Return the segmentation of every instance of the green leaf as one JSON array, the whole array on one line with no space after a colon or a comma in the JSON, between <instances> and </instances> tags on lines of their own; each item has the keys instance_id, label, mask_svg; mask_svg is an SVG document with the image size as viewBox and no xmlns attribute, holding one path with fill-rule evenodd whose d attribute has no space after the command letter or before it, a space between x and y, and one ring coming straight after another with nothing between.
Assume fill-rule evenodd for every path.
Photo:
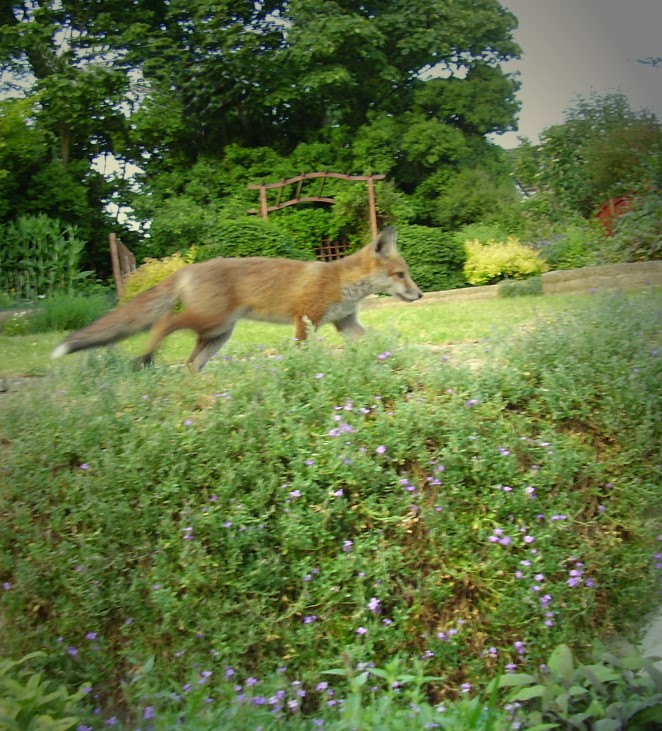
<instances>
[{"instance_id":1,"label":"green leaf","mask_svg":"<svg viewBox=\"0 0 662 731\"><path fill-rule=\"evenodd\" d=\"M572 681L574 670L574 660L570 649L566 644L561 644L554 649L548 661L548 665L553 672L568 683Z\"/></svg>"},{"instance_id":2,"label":"green leaf","mask_svg":"<svg viewBox=\"0 0 662 731\"><path fill-rule=\"evenodd\" d=\"M519 673L515 674L509 674L503 675L498 678L498 687L502 688L507 687L518 687L531 684L536 682L535 676L524 673Z\"/></svg>"},{"instance_id":3,"label":"green leaf","mask_svg":"<svg viewBox=\"0 0 662 731\"><path fill-rule=\"evenodd\" d=\"M655 706L647 708L633 715L628 721L628 731L647 731L654 728L662 727L662 703ZM655 726L652 724L658 724Z\"/></svg>"},{"instance_id":4,"label":"green leaf","mask_svg":"<svg viewBox=\"0 0 662 731\"><path fill-rule=\"evenodd\" d=\"M509 702L524 701L534 698L539 698L545 696L545 687L541 685L537 685L532 687L522 689L508 696Z\"/></svg>"},{"instance_id":5,"label":"green leaf","mask_svg":"<svg viewBox=\"0 0 662 731\"><path fill-rule=\"evenodd\" d=\"M592 725L592 729L595 731L618 731L623 728L622 723L615 719L602 719L595 721ZM630 725L628 725L628 729L630 730Z\"/></svg>"},{"instance_id":6,"label":"green leaf","mask_svg":"<svg viewBox=\"0 0 662 731\"><path fill-rule=\"evenodd\" d=\"M4 715L0 715L0 728L5 729L8 731L22 731L22 727L18 723L17 721Z\"/></svg>"}]
</instances>

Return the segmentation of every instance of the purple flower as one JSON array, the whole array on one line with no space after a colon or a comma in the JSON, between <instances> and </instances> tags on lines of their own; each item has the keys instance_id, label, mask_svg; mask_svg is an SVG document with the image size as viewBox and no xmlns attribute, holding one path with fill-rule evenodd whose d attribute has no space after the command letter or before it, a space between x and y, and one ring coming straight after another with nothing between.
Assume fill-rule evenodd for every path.
<instances>
[{"instance_id":1,"label":"purple flower","mask_svg":"<svg viewBox=\"0 0 662 731\"><path fill-rule=\"evenodd\" d=\"M106 720L105 724L108 726L114 726L118 724L118 719L113 716Z\"/></svg>"},{"instance_id":2,"label":"purple flower","mask_svg":"<svg viewBox=\"0 0 662 731\"><path fill-rule=\"evenodd\" d=\"M392 355L391 351L385 351L377 355L378 360L384 360L391 356Z\"/></svg>"},{"instance_id":3,"label":"purple flower","mask_svg":"<svg viewBox=\"0 0 662 731\"><path fill-rule=\"evenodd\" d=\"M382 445L380 445L376 447L375 451L376 453L381 455L385 454L387 450L386 446Z\"/></svg>"},{"instance_id":4,"label":"purple flower","mask_svg":"<svg viewBox=\"0 0 662 731\"><path fill-rule=\"evenodd\" d=\"M301 496L301 491L297 489L294 490L289 492L290 497L295 498L297 498Z\"/></svg>"},{"instance_id":5,"label":"purple flower","mask_svg":"<svg viewBox=\"0 0 662 731\"><path fill-rule=\"evenodd\" d=\"M92 641L97 639L97 633L95 632L89 632L85 635L85 639Z\"/></svg>"},{"instance_id":6,"label":"purple flower","mask_svg":"<svg viewBox=\"0 0 662 731\"><path fill-rule=\"evenodd\" d=\"M353 542L350 540L344 540L342 550L347 553L351 551L352 550Z\"/></svg>"},{"instance_id":7,"label":"purple flower","mask_svg":"<svg viewBox=\"0 0 662 731\"><path fill-rule=\"evenodd\" d=\"M257 684L258 683L257 679L253 677L249 677L246 681L246 685L247 687L251 687Z\"/></svg>"},{"instance_id":8,"label":"purple flower","mask_svg":"<svg viewBox=\"0 0 662 731\"><path fill-rule=\"evenodd\" d=\"M89 469L89 465L86 463L82 463L79 467L79 469L85 471Z\"/></svg>"},{"instance_id":9,"label":"purple flower","mask_svg":"<svg viewBox=\"0 0 662 731\"><path fill-rule=\"evenodd\" d=\"M325 374L320 372L315 375L315 378L319 380L324 378L325 376Z\"/></svg>"},{"instance_id":10,"label":"purple flower","mask_svg":"<svg viewBox=\"0 0 662 731\"><path fill-rule=\"evenodd\" d=\"M465 402L465 407L467 407L469 408L478 404L479 402L479 400L474 398L475 399L471 399Z\"/></svg>"},{"instance_id":11,"label":"purple flower","mask_svg":"<svg viewBox=\"0 0 662 731\"><path fill-rule=\"evenodd\" d=\"M356 629L356 634L360 635L364 635L369 631L364 627L361 626Z\"/></svg>"},{"instance_id":12,"label":"purple flower","mask_svg":"<svg viewBox=\"0 0 662 731\"><path fill-rule=\"evenodd\" d=\"M371 612L376 614L380 612L380 601L376 597L372 597L368 603L368 608Z\"/></svg>"},{"instance_id":13,"label":"purple flower","mask_svg":"<svg viewBox=\"0 0 662 731\"><path fill-rule=\"evenodd\" d=\"M317 615L313 614L314 615L310 615L304 616L303 621L304 624L310 624L314 622L318 619Z\"/></svg>"},{"instance_id":14,"label":"purple flower","mask_svg":"<svg viewBox=\"0 0 662 731\"><path fill-rule=\"evenodd\" d=\"M523 539L525 543L529 544L534 542L535 540L535 538L533 536L527 535Z\"/></svg>"},{"instance_id":15,"label":"purple flower","mask_svg":"<svg viewBox=\"0 0 662 731\"><path fill-rule=\"evenodd\" d=\"M331 494L335 497L342 497L344 494L342 487Z\"/></svg>"},{"instance_id":16,"label":"purple flower","mask_svg":"<svg viewBox=\"0 0 662 731\"><path fill-rule=\"evenodd\" d=\"M228 679L234 676L235 674L235 670L231 667L226 667L224 674L226 679Z\"/></svg>"},{"instance_id":17,"label":"purple flower","mask_svg":"<svg viewBox=\"0 0 662 731\"><path fill-rule=\"evenodd\" d=\"M153 706L148 706L144 709L143 718L146 719L153 719L155 716L155 711Z\"/></svg>"},{"instance_id":18,"label":"purple flower","mask_svg":"<svg viewBox=\"0 0 662 731\"><path fill-rule=\"evenodd\" d=\"M188 419L185 419L183 423L184 423L185 426L189 426L193 424L192 420L187 418Z\"/></svg>"},{"instance_id":19,"label":"purple flower","mask_svg":"<svg viewBox=\"0 0 662 731\"><path fill-rule=\"evenodd\" d=\"M460 687L460 691L463 693L467 693L471 691L473 686L469 683L463 683Z\"/></svg>"},{"instance_id":20,"label":"purple flower","mask_svg":"<svg viewBox=\"0 0 662 731\"><path fill-rule=\"evenodd\" d=\"M78 649L73 646L69 646L66 651L69 655L73 657L77 655L78 653Z\"/></svg>"},{"instance_id":21,"label":"purple flower","mask_svg":"<svg viewBox=\"0 0 662 731\"><path fill-rule=\"evenodd\" d=\"M8 582L3 582L2 586L3 590L8 591L12 588L11 584Z\"/></svg>"}]
</instances>

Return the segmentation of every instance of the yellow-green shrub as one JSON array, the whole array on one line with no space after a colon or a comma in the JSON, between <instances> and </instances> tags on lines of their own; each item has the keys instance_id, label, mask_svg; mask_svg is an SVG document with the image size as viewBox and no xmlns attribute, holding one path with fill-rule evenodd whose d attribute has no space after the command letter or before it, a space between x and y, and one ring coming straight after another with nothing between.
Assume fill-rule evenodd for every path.
<instances>
[{"instance_id":1,"label":"yellow-green shrub","mask_svg":"<svg viewBox=\"0 0 662 731\"><path fill-rule=\"evenodd\" d=\"M546 271L548 267L536 252L522 244L516 238L508 237L505 242L490 241L484 244L477 240L465 242L467 257L464 267L464 273L467 281L471 284L478 285L491 284L505 278L518 279L523 279Z\"/></svg>"},{"instance_id":2,"label":"yellow-green shrub","mask_svg":"<svg viewBox=\"0 0 662 731\"><path fill-rule=\"evenodd\" d=\"M171 274L194 261L195 250L193 246L186 254L176 253L170 256L160 259L147 258L144 263L128 276L124 282L124 288L120 303L129 301L142 292L157 284Z\"/></svg>"}]
</instances>

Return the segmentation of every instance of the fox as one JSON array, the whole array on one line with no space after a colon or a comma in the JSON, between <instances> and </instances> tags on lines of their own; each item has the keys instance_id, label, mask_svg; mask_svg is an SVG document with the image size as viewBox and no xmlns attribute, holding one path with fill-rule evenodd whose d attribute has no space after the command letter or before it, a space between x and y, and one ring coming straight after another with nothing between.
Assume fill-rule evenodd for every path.
<instances>
[{"instance_id":1,"label":"fox","mask_svg":"<svg viewBox=\"0 0 662 731\"><path fill-rule=\"evenodd\" d=\"M415 302L424 296L412 278L405 260L398 251L395 228L386 227L368 244L354 253L333 261L307 261L272 257L218 258L185 266L152 287L83 328L70 334L50 355L55 359L70 353L115 343L136 333L151 329L150 338L137 364L143 366L151 365L156 351L164 338L178 330L193 330L198 339L186 364L191 372L199 372L230 338L237 322L242 319L284 324L294 323L296 341L305 341L309 332L331 322L341 334L353 338L360 338L366 332L358 320L359 304L370 294L391 295L405 302Z\"/></svg>"}]
</instances>

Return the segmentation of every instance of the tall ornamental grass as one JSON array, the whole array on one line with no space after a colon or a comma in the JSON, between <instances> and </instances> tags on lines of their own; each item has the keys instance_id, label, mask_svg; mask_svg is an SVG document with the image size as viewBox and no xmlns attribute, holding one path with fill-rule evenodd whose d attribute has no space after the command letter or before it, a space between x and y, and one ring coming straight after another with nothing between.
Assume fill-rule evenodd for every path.
<instances>
[{"instance_id":1,"label":"tall ornamental grass","mask_svg":"<svg viewBox=\"0 0 662 731\"><path fill-rule=\"evenodd\" d=\"M256 348L219 358L199 377L168 367L133 373L120 351L93 354L78 371L53 376L44 386L4 403L0 440L0 654L17 659L37 649L48 653L31 664L72 689L89 682L93 728L120 719L130 728L186 717L195 728L234 727L229 719L248 714L269 729L281 719L316 718L333 711L349 680L357 696L389 698L389 714L409 714L478 692L499 672L532 672L563 642L582 657L595 637L616 630L627 634L654 601L657 585L655 516L659 514L660 377L659 296L597 299L582 315L559 317L514 336L485 340L479 360L465 365L453 349L442 352L371 338L338 350L316 341L275 350Z\"/></svg>"},{"instance_id":2,"label":"tall ornamental grass","mask_svg":"<svg viewBox=\"0 0 662 731\"><path fill-rule=\"evenodd\" d=\"M59 220L40 214L33 216L23 216L0 227L0 290L8 294L17 302L31 300L39 296L50 297L57 294L73 294L76 284L90 274L79 270L80 257L86 243L80 239L76 226L63 225Z\"/></svg>"}]
</instances>

